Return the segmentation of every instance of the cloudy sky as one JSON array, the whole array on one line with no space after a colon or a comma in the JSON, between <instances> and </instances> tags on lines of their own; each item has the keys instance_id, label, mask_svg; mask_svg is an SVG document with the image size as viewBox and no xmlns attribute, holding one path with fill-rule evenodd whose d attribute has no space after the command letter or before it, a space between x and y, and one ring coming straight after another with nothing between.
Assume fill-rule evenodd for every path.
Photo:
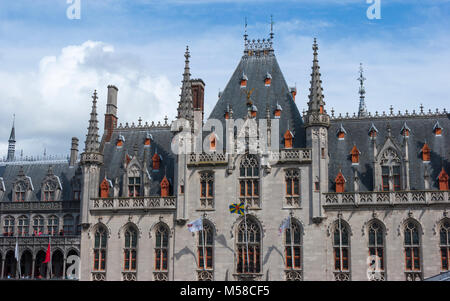
<instances>
[{"instance_id":1,"label":"cloudy sky","mask_svg":"<svg viewBox=\"0 0 450 301\"><path fill-rule=\"evenodd\" d=\"M329 112L332 106L337 113L356 112L358 105L358 70L360 61L364 64L366 81L366 100L369 111L389 111L390 104L397 111L418 109L422 102L427 109L450 109L450 0L380 0L381 19L368 19L366 11L374 0L132 0L80 0L80 19L68 19L67 10L73 0L0 0L0 99L2 111L0 122L0 158L6 154L13 114L16 114L17 153L31 156L42 155L45 148L48 154L69 154L71 136L79 137L83 149L91 104L91 95L96 88L99 96L98 109L101 129L105 111L107 84L115 84L119 89L119 122L136 122L140 116L145 121L162 121L166 114L171 121L175 116L183 70L185 46L191 46L191 76L202 78L206 83L206 116L216 103L218 91L224 89L242 54L244 18L248 19L248 31L250 38L267 38L270 30L270 14L274 19L274 48L281 68L289 85L297 85L297 104L301 112L306 106L312 57L311 45L315 36L319 41L319 56L326 104Z\"/></svg>"}]
</instances>

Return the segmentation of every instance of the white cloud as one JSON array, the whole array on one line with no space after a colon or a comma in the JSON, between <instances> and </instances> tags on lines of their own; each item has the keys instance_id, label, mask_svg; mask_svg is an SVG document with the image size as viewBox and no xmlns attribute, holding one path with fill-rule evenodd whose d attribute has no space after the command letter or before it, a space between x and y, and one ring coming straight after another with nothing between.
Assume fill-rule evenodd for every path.
<instances>
[{"instance_id":1,"label":"white cloud","mask_svg":"<svg viewBox=\"0 0 450 301\"><path fill-rule=\"evenodd\" d=\"M80 45L66 46L57 56L46 56L40 60L38 68L22 72L0 72L0 88L3 92L1 96L5 118L1 120L2 137L8 137L11 125L12 113L16 113L16 133L17 147L16 156L23 149L25 155L41 155L46 147L48 153L68 154L70 146L70 138L75 135L81 140L80 151L84 146L84 141L91 105L91 96L94 90L98 88L98 116L101 130L106 101L107 85L113 84L119 87L119 122L123 120L136 122L139 115L145 121L162 120L166 114L171 117L175 116L179 90L178 86L174 86L165 75L149 76L147 71L139 67L133 55L116 53L112 46L101 42L87 41ZM6 143L2 141L0 154L6 155Z\"/></svg>"}]
</instances>

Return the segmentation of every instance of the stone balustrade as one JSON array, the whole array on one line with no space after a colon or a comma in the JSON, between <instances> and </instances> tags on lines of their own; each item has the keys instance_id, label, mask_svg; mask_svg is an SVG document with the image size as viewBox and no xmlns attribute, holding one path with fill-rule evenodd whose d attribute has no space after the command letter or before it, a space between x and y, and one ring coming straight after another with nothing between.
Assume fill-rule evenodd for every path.
<instances>
[{"instance_id":1,"label":"stone balustrade","mask_svg":"<svg viewBox=\"0 0 450 301\"><path fill-rule=\"evenodd\" d=\"M129 198L125 197L109 198L96 198L91 200L90 209L92 211L108 211L131 210L147 210L176 209L176 198L173 196L169 197L149 196L147 197L137 197Z\"/></svg>"}]
</instances>

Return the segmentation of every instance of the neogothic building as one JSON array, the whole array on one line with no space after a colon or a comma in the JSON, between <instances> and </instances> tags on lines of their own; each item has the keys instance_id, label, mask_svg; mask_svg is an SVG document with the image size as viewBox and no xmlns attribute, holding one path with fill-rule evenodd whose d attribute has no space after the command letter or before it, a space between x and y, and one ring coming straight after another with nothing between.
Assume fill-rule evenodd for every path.
<instances>
[{"instance_id":1,"label":"neogothic building","mask_svg":"<svg viewBox=\"0 0 450 301\"><path fill-rule=\"evenodd\" d=\"M7 273L15 240L18 235L22 253L31 258L31 269L39 262L37 253L50 238L63 261L71 251L81 255L80 280L420 280L449 270L450 258L450 197L448 185L450 121L447 111L394 113L370 114L366 109L363 71L361 66L358 113L352 116L329 115L323 93L316 39L313 44L313 60L307 110L300 115L296 88L288 87L276 59L272 32L268 40L249 40L246 34L244 54L209 117L204 120L204 99L205 83L200 79L191 79L189 48L185 53L185 64L177 118L173 122L118 124L118 87L108 86L104 133L100 139L97 114L97 96L94 92L84 151L78 161L78 140L73 138L70 159L56 164L14 162L14 154L0 166L1 220L5 230L1 239L2 275ZM40 217L49 237L24 235L24 228L40 230ZM246 215L230 214L231 203L244 203ZM189 232L188 223L202 219L203 231ZM57 231L63 227L63 236L54 235L54 223ZM66 222L66 215L72 216L75 222ZM13 131L9 143L16 143ZM29 222L20 222L23 215Z\"/></svg>"}]
</instances>

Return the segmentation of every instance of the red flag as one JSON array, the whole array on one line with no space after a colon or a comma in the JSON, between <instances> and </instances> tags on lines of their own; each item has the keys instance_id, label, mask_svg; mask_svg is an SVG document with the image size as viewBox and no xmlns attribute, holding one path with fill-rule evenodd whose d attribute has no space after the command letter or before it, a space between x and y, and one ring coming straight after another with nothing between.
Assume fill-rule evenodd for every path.
<instances>
[{"instance_id":1,"label":"red flag","mask_svg":"<svg viewBox=\"0 0 450 301\"><path fill-rule=\"evenodd\" d=\"M50 262L51 250L50 243L49 241L48 247L46 253L45 261L42 263L46 263Z\"/></svg>"}]
</instances>

